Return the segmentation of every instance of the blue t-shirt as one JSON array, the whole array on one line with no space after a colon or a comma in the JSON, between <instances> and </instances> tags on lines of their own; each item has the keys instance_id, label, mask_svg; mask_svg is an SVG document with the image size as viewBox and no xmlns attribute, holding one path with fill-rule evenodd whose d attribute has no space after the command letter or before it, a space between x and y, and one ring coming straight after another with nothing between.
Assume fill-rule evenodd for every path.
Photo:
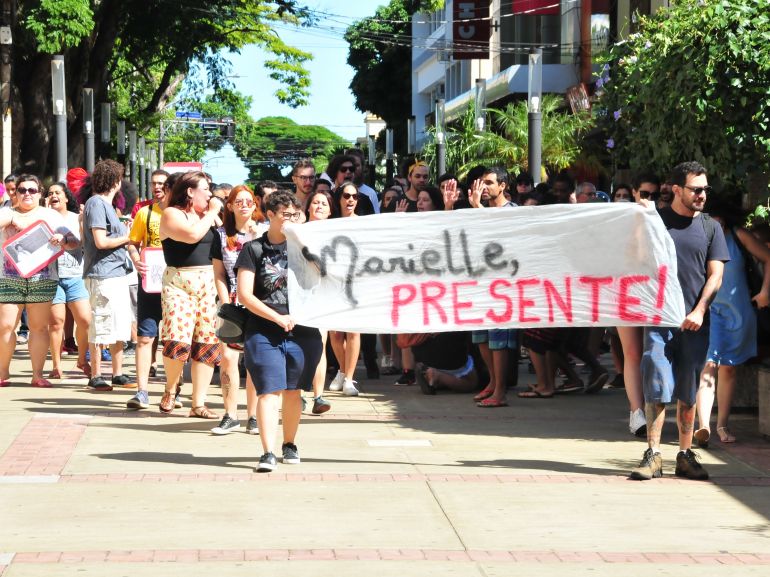
<instances>
[{"instance_id":1,"label":"blue t-shirt","mask_svg":"<svg viewBox=\"0 0 770 577\"><path fill-rule=\"evenodd\" d=\"M675 245L677 257L678 277L684 298L686 313L690 313L698 302L707 277L707 262L715 260L725 262L730 260L729 254L721 226L715 221L708 225L714 227L714 234L710 247L706 230L707 226L701 213L697 214L694 218L680 215L670 207L660 209L659 213Z\"/></svg>"},{"instance_id":2,"label":"blue t-shirt","mask_svg":"<svg viewBox=\"0 0 770 577\"><path fill-rule=\"evenodd\" d=\"M98 195L93 195L85 204L83 215L83 237L82 242L84 258L83 263L83 278L112 278L125 276L128 271L126 266L127 256L125 245L114 249L96 249L92 228L105 229L107 238L115 238L127 235L125 224L121 223L115 210L105 197Z\"/></svg>"}]
</instances>

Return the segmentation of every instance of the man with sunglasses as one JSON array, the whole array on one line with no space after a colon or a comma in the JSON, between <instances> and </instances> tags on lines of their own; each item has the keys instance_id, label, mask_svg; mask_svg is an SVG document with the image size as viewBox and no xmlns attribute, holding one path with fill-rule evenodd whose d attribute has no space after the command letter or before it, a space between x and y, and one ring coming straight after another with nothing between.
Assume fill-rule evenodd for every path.
<instances>
[{"instance_id":1,"label":"man with sunglasses","mask_svg":"<svg viewBox=\"0 0 770 577\"><path fill-rule=\"evenodd\" d=\"M674 196L671 206L662 209L659 213L674 242L677 256L677 276L681 287L687 314L680 328L645 327L641 368L647 426L648 447L638 467L632 470L630 477L637 480L646 480L662 476L662 461L660 443L666 404L676 399L680 449L676 458L675 476L696 480L707 480L708 475L691 449L694 428L696 395L700 374L706 362L709 335L708 324L708 309L721 284L724 263L730 259L722 230L713 220L702 212L711 189L708 185L706 169L695 161L678 164L672 171L671 179Z\"/></svg>"}]
</instances>

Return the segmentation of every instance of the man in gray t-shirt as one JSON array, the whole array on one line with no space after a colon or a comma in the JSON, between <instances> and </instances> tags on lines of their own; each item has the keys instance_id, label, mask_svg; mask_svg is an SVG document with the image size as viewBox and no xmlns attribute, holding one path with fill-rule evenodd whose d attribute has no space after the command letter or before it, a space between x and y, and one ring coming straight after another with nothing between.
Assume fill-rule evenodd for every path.
<instances>
[{"instance_id":1,"label":"man in gray t-shirt","mask_svg":"<svg viewBox=\"0 0 770 577\"><path fill-rule=\"evenodd\" d=\"M111 159L98 162L91 176L92 196L86 201L83 216L84 281L89 294L93 316L89 329L89 343L91 359L91 377L88 384L93 389L103 391L111 390L113 385L123 386L132 381L122 373L123 353L123 342L130 339L132 318L127 273L127 254L125 246L129 241L126 228L120 221L111 201L120 189L124 167ZM112 385L101 376L101 348L108 344L112 357Z\"/></svg>"}]
</instances>

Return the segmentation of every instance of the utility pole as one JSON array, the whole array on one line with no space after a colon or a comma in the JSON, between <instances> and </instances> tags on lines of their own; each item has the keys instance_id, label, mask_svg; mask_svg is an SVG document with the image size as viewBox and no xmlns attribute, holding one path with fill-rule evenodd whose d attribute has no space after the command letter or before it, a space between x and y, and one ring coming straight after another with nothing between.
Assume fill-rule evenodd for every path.
<instances>
[{"instance_id":1,"label":"utility pole","mask_svg":"<svg viewBox=\"0 0 770 577\"><path fill-rule=\"evenodd\" d=\"M4 177L12 172L12 57L13 53L12 26L15 16L15 0L2 0L2 9L0 13L0 130L2 134L1 144L2 152L0 163L2 170L1 176Z\"/></svg>"}]
</instances>

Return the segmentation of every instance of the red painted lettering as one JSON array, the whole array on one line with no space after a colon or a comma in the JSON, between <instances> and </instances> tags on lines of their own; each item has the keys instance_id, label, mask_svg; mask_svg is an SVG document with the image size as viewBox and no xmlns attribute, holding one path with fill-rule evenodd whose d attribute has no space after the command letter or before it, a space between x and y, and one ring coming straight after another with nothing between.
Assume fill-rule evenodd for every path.
<instances>
[{"instance_id":1,"label":"red painted lettering","mask_svg":"<svg viewBox=\"0 0 770 577\"><path fill-rule=\"evenodd\" d=\"M518 288L519 304L519 322L524 323L531 322L535 323L540 321L540 318L535 316L529 317L525 316L527 308L535 306L535 301L525 297L525 288L529 286L534 286L540 284L540 279L522 279L515 282Z\"/></svg>"},{"instance_id":2,"label":"red painted lettering","mask_svg":"<svg viewBox=\"0 0 770 577\"><path fill-rule=\"evenodd\" d=\"M397 327L399 323L400 313L400 307L405 306L412 302L418 293L414 285L410 284L403 284L401 285L396 285L392 287L392 296L393 294L391 313L392 326ZM402 294L406 290L406 295Z\"/></svg>"},{"instance_id":3,"label":"red painted lettering","mask_svg":"<svg viewBox=\"0 0 770 577\"><path fill-rule=\"evenodd\" d=\"M647 323L647 317L643 313L630 311L629 308L640 305L640 299L629 294L629 290L632 285L636 284L649 282L650 278L644 275L634 275L620 278L618 306L618 318L621 320L643 324Z\"/></svg>"},{"instance_id":4,"label":"red painted lettering","mask_svg":"<svg viewBox=\"0 0 770 577\"><path fill-rule=\"evenodd\" d=\"M553 323L555 319L554 308L554 303L558 306L565 319L568 323L572 323L573 319L571 288L571 277L565 277L565 282L564 299L557 290L554 284L548 280L544 280L543 283L548 305L549 315L549 322Z\"/></svg>"},{"instance_id":5,"label":"red painted lettering","mask_svg":"<svg viewBox=\"0 0 770 577\"><path fill-rule=\"evenodd\" d=\"M445 284L435 281L421 283L420 290L422 300L423 322L427 327L430 323L429 310L429 306L432 306L438 314L442 324L447 324L447 315L439 301L446 293L446 289ZM431 294L430 290L436 290Z\"/></svg>"},{"instance_id":6,"label":"red painted lettering","mask_svg":"<svg viewBox=\"0 0 770 577\"><path fill-rule=\"evenodd\" d=\"M663 265L659 267L658 276L658 288L656 302L656 309L661 310L665 303L665 292L667 281L667 266ZM652 319L653 324L658 325L662 320L660 315L654 315Z\"/></svg>"},{"instance_id":7,"label":"red painted lettering","mask_svg":"<svg viewBox=\"0 0 770 577\"><path fill-rule=\"evenodd\" d=\"M464 324L481 324L484 319L478 318L464 319L460 318L460 309L468 309L473 307L473 301L460 301L458 293L460 288L466 286L476 286L478 281L466 281L464 282L456 282L452 283L452 303L454 314L454 322L459 325Z\"/></svg>"},{"instance_id":8,"label":"red painted lettering","mask_svg":"<svg viewBox=\"0 0 770 577\"><path fill-rule=\"evenodd\" d=\"M597 322L599 319L599 309L600 291L602 285L608 285L612 284L613 280L611 277L594 277L584 276L579 279L581 283L585 284L590 286L591 296L591 306L592 322Z\"/></svg>"},{"instance_id":9,"label":"red painted lettering","mask_svg":"<svg viewBox=\"0 0 770 577\"><path fill-rule=\"evenodd\" d=\"M485 315L494 322L501 323L509 322L511 320L513 312L513 304L510 297L502 293L497 292L498 287L511 288L512 284L506 280L502 279L496 279L490 284L489 293L492 298L504 301L505 305L504 311L500 314L498 314L490 308Z\"/></svg>"}]
</instances>

